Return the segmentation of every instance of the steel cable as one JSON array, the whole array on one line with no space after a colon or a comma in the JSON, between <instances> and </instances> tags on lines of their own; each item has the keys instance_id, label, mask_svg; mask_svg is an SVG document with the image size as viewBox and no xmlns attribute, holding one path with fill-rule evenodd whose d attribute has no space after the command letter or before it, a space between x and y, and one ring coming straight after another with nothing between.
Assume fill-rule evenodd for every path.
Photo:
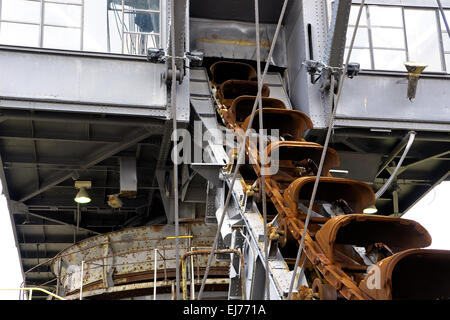
<instances>
[{"instance_id":1,"label":"steel cable","mask_svg":"<svg viewBox=\"0 0 450 320\"><path fill-rule=\"evenodd\" d=\"M335 74L331 73L330 94L330 98L332 102L329 119L327 133L321 157L319 166L314 185L303 230L301 241L298 251L289 289L288 300L291 299L299 263L302 253L307 230L312 211L312 207L314 202L325 158L331 134L341 92L350 58L359 25L363 7L364 9L365 0L362 0L359 10L349 49L344 67L339 79L337 95L335 97L334 88ZM303 270L299 273L301 274Z\"/></svg>"}]
</instances>

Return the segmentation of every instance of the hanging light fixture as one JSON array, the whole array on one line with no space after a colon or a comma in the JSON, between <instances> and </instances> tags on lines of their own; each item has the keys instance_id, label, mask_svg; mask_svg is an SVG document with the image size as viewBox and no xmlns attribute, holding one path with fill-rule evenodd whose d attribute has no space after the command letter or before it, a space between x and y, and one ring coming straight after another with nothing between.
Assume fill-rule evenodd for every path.
<instances>
[{"instance_id":1,"label":"hanging light fixture","mask_svg":"<svg viewBox=\"0 0 450 320\"><path fill-rule=\"evenodd\" d=\"M363 210L363 213L366 214L373 214L377 213L378 210L377 209L375 206L376 205L372 205L368 207Z\"/></svg>"},{"instance_id":2,"label":"hanging light fixture","mask_svg":"<svg viewBox=\"0 0 450 320\"><path fill-rule=\"evenodd\" d=\"M91 202L91 199L86 189L91 188L91 181L75 181L75 188L79 189L79 190L74 199L74 201L81 204L85 204Z\"/></svg>"}]
</instances>

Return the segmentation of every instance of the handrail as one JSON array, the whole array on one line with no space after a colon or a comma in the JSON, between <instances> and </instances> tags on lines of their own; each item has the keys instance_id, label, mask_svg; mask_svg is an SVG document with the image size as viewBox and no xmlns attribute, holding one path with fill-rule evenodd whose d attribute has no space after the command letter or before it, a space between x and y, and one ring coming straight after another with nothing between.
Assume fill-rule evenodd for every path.
<instances>
[{"instance_id":1,"label":"handrail","mask_svg":"<svg viewBox=\"0 0 450 320\"><path fill-rule=\"evenodd\" d=\"M182 270L182 288L183 300L186 300L186 286L187 288L186 279L186 265L185 261L187 257L195 255L206 254L211 254L211 251L207 250L196 250L194 251L190 251L183 254L181 258L181 262L179 266ZM245 300L246 295L245 290L245 278L244 280L245 270L244 257L242 252L237 249L231 248L229 249L217 249L213 251L213 254L232 253L239 254L240 258L241 277L242 281L241 280L242 296L242 300ZM194 282L195 284L195 279Z\"/></svg>"},{"instance_id":2,"label":"handrail","mask_svg":"<svg viewBox=\"0 0 450 320\"><path fill-rule=\"evenodd\" d=\"M68 300L64 298L50 292L44 289L40 288L32 287L34 288L6 288L8 289L2 288L0 290L1 290L19 291L26 290L30 291L30 295L29 300L31 300L33 291L40 291L45 293L59 300Z\"/></svg>"}]
</instances>

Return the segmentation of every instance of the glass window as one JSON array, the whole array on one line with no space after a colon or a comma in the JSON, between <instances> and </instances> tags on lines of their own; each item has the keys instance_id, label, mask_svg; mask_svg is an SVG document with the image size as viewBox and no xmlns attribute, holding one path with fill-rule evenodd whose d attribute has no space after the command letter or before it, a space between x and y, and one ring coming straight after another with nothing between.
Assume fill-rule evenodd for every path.
<instances>
[{"instance_id":1,"label":"glass window","mask_svg":"<svg viewBox=\"0 0 450 320\"><path fill-rule=\"evenodd\" d=\"M409 60L427 64L428 66L425 71L442 71L439 41L436 14L436 10L405 9L405 21L409 55Z\"/></svg>"},{"instance_id":2,"label":"glass window","mask_svg":"<svg viewBox=\"0 0 450 320\"><path fill-rule=\"evenodd\" d=\"M146 55L148 48L161 48L161 0L5 0L0 0L0 44L53 48L61 49Z\"/></svg>"},{"instance_id":3,"label":"glass window","mask_svg":"<svg viewBox=\"0 0 450 320\"><path fill-rule=\"evenodd\" d=\"M369 48L369 42L368 29L364 27L359 27L356 34L354 45L354 47L360 47ZM353 33L355 28L353 27L348 27L347 34L346 48L347 47L349 47Z\"/></svg>"},{"instance_id":4,"label":"glass window","mask_svg":"<svg viewBox=\"0 0 450 320\"><path fill-rule=\"evenodd\" d=\"M405 44L404 33L403 29L381 28L372 28L372 39L374 47L389 48L405 49Z\"/></svg>"},{"instance_id":5,"label":"glass window","mask_svg":"<svg viewBox=\"0 0 450 320\"><path fill-rule=\"evenodd\" d=\"M382 26L398 27L403 28L402 13L401 8L397 7L391 7L371 5L369 8L370 23L371 27Z\"/></svg>"},{"instance_id":6,"label":"glass window","mask_svg":"<svg viewBox=\"0 0 450 320\"><path fill-rule=\"evenodd\" d=\"M360 68L363 69L372 69L371 62L370 50L368 48L366 49L362 49L352 48L352 53L350 58L350 62L356 62L360 64ZM344 53L344 57L347 57L348 52L348 48L347 48Z\"/></svg>"},{"instance_id":7,"label":"glass window","mask_svg":"<svg viewBox=\"0 0 450 320\"><path fill-rule=\"evenodd\" d=\"M40 24L40 11L41 6L39 2L24 0L1 0L1 20L5 20L18 22L35 23Z\"/></svg>"},{"instance_id":8,"label":"glass window","mask_svg":"<svg viewBox=\"0 0 450 320\"><path fill-rule=\"evenodd\" d=\"M447 59L450 54L450 40L446 32L444 22L437 8L421 9L397 6L366 5L364 11L355 41L355 47L361 51L353 53L351 60L360 63L362 69L392 70L405 71L404 63L408 60L424 63L428 65L424 72L438 72L445 71L450 74L450 66ZM360 5L353 5L350 15L347 36L346 49L348 49ZM450 18L450 10L445 10L446 15ZM438 23L438 14L440 18L440 31Z\"/></svg>"},{"instance_id":9,"label":"glass window","mask_svg":"<svg viewBox=\"0 0 450 320\"><path fill-rule=\"evenodd\" d=\"M360 5L352 5L349 18L349 25L355 27ZM364 7L361 15L360 20L359 26L367 26L366 11L366 7Z\"/></svg>"},{"instance_id":10,"label":"glass window","mask_svg":"<svg viewBox=\"0 0 450 320\"><path fill-rule=\"evenodd\" d=\"M44 16L44 23L47 25L54 25L72 27L81 27L81 19L82 7L73 5L61 4L49 3L45 3Z\"/></svg>"},{"instance_id":11,"label":"glass window","mask_svg":"<svg viewBox=\"0 0 450 320\"><path fill-rule=\"evenodd\" d=\"M8 45L25 46L39 46L39 38L40 30L39 25L35 25L12 23L2 22L0 28L0 43ZM20 34L22 36L16 36Z\"/></svg>"},{"instance_id":12,"label":"glass window","mask_svg":"<svg viewBox=\"0 0 450 320\"><path fill-rule=\"evenodd\" d=\"M125 10L125 25L127 31L135 32L152 33L159 33L159 13L154 13L130 11Z\"/></svg>"},{"instance_id":13,"label":"glass window","mask_svg":"<svg viewBox=\"0 0 450 320\"><path fill-rule=\"evenodd\" d=\"M406 60L406 52L401 50L394 50L374 49L374 69L381 70L393 70L404 71L405 69L404 64Z\"/></svg>"},{"instance_id":14,"label":"glass window","mask_svg":"<svg viewBox=\"0 0 450 320\"><path fill-rule=\"evenodd\" d=\"M57 27L49 26L45 26L44 31L43 46L46 48L50 48L70 50L80 50L80 39L81 33L80 29L75 28Z\"/></svg>"}]
</instances>

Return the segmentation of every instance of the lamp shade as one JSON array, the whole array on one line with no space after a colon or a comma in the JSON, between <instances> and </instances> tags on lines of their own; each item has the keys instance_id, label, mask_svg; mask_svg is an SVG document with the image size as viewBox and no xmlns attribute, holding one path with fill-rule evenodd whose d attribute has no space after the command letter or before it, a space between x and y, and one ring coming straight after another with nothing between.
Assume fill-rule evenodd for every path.
<instances>
[{"instance_id":1,"label":"lamp shade","mask_svg":"<svg viewBox=\"0 0 450 320\"><path fill-rule=\"evenodd\" d=\"M91 200L91 199L88 194L85 187L81 187L79 191L75 197L74 200L75 202L83 204L85 203L89 203Z\"/></svg>"}]
</instances>

